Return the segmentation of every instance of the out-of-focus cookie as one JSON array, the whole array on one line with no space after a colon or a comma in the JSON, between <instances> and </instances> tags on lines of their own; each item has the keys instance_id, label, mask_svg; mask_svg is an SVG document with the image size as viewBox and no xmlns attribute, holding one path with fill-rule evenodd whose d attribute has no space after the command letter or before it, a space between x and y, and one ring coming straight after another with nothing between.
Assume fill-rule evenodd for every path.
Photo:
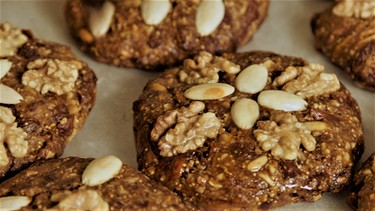
<instances>
[{"instance_id":1,"label":"out-of-focus cookie","mask_svg":"<svg viewBox=\"0 0 375 211\"><path fill-rule=\"evenodd\" d=\"M363 153L363 133L359 106L348 90L342 85L334 74L324 72L324 67L319 64L310 63L300 58L279 55L270 52L255 51L240 53L228 54L218 57L204 51L192 59L185 60L183 65L167 70L156 78L148 82L139 98L133 105L135 134L139 169L154 180L158 181L178 193L185 200L200 208L211 210L231 208L235 209L262 210L302 201L312 202L318 200L324 192L337 192L347 185L352 174L353 165Z\"/></svg>"},{"instance_id":2,"label":"out-of-focus cookie","mask_svg":"<svg viewBox=\"0 0 375 211\"><path fill-rule=\"evenodd\" d=\"M96 93L96 77L93 71L82 61L76 58L67 46L34 38L30 31L14 27L9 23L1 23L0 28L0 116L0 182L6 174L19 170L37 160L56 157L62 154L66 144L72 139L82 126L94 104Z\"/></svg>"},{"instance_id":3,"label":"out-of-focus cookie","mask_svg":"<svg viewBox=\"0 0 375 211\"><path fill-rule=\"evenodd\" d=\"M131 167L121 162L117 157L109 155L95 159L72 157L51 159L37 162L27 169L22 171L13 177L0 184L0 208L7 210L16 210L14 209L27 210L34 209L43 210L50 209L55 210L96 210L100 211L113 210L188 210L177 195L168 189L153 181Z\"/></svg>"},{"instance_id":4,"label":"out-of-focus cookie","mask_svg":"<svg viewBox=\"0 0 375 211\"><path fill-rule=\"evenodd\" d=\"M339 66L348 73L357 86L375 92L375 0L370 0L366 1L360 0L338 0L333 6L318 14L314 15L311 21L312 30L316 38L316 48L324 53L335 64Z\"/></svg>"},{"instance_id":5,"label":"out-of-focus cookie","mask_svg":"<svg viewBox=\"0 0 375 211\"><path fill-rule=\"evenodd\" d=\"M65 9L65 15L72 34L79 42L83 51L87 52L98 61L118 66L140 68L150 70L156 70L162 67L174 65L189 56L204 50L213 53L234 52L238 47L248 42L266 16L269 0L161 0L157 1L145 0L128 1L124 0L68 0Z\"/></svg>"},{"instance_id":6,"label":"out-of-focus cookie","mask_svg":"<svg viewBox=\"0 0 375 211\"><path fill-rule=\"evenodd\" d=\"M349 204L356 210L361 211L375 211L375 153L373 153L363 164L360 170L355 174L354 179L348 199Z\"/></svg>"}]
</instances>

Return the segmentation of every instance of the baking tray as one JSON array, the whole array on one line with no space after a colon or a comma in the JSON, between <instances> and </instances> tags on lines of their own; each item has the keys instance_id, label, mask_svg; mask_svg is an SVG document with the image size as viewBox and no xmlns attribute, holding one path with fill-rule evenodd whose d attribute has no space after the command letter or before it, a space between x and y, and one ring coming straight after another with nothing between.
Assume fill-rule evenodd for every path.
<instances>
[{"instance_id":1,"label":"baking tray","mask_svg":"<svg viewBox=\"0 0 375 211\"><path fill-rule=\"evenodd\" d=\"M124 162L136 168L136 155L133 134L133 121L132 104L138 97L147 81L153 78L159 74L136 69L115 67L97 62L80 51L77 44L69 34L63 11L64 0L28 0L23 1L17 0L0 0L0 18L1 22L9 21L15 26L32 30L35 37L46 40L56 42L70 46L73 52L93 69L98 78L98 86L97 101L87 121L82 129L67 147L63 156L98 157L104 155L112 154L120 158ZM314 38L310 26L310 20L313 14L323 10L334 2L330 0L318 0L290 1L272 0L270 4L267 18L249 43L241 47L238 51L259 50L267 50L286 55L302 57L311 62L323 64L328 72L335 73L342 82L351 92L359 104L362 112L362 120L364 128L365 144L365 152L362 157L361 163L375 150L375 94L356 87L345 73L337 67L330 63L328 59L314 49ZM298 203L275 209L279 211L296 210L352 210L345 202L347 191L345 190L339 193L326 193L319 201L312 203Z\"/></svg>"}]
</instances>

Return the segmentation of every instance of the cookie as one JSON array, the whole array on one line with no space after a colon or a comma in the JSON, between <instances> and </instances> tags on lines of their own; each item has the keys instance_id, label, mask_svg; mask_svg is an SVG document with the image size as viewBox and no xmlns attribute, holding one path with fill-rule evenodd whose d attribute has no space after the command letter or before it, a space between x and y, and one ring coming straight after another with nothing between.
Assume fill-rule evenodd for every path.
<instances>
[{"instance_id":1,"label":"cookie","mask_svg":"<svg viewBox=\"0 0 375 211\"><path fill-rule=\"evenodd\" d=\"M341 0L336 1L334 5L320 13L313 16L311 23L313 33L316 39L316 48L329 58L335 64L347 72L347 73L357 86L371 91L375 92L375 0L365 1Z\"/></svg>"},{"instance_id":2,"label":"cookie","mask_svg":"<svg viewBox=\"0 0 375 211\"><path fill-rule=\"evenodd\" d=\"M308 62L301 58L291 57L263 51L252 51L239 53L228 53L221 56L214 56L207 52L202 52L193 58L184 60L183 65L166 70L154 79L148 82L138 99L133 103L134 121L134 131L139 169L152 179L160 182L182 196L183 200L203 209L211 210L232 208L237 209L262 210L302 201L312 202L318 200L324 192L337 192L347 185L352 174L353 166L363 152L363 131L359 106L351 94L337 78L334 74L324 72L324 66Z\"/></svg>"},{"instance_id":3,"label":"cookie","mask_svg":"<svg viewBox=\"0 0 375 211\"><path fill-rule=\"evenodd\" d=\"M156 1L142 0L130 1L98 0L94 1L84 0L68 0L65 7L65 16L72 35L77 39L82 50L86 52L98 61L116 66L141 68L147 70L160 70L165 67L174 65L191 55L203 50L213 53L234 52L238 47L243 45L250 40L266 16L268 5L268 0L218 0L214 1L202 0L170 0Z\"/></svg>"},{"instance_id":4,"label":"cookie","mask_svg":"<svg viewBox=\"0 0 375 211\"><path fill-rule=\"evenodd\" d=\"M366 211L375 210L375 153L373 153L363 164L360 170L356 173L354 177L353 184L351 187L351 191L348 200L349 204L356 210L361 211Z\"/></svg>"},{"instance_id":5,"label":"cookie","mask_svg":"<svg viewBox=\"0 0 375 211\"><path fill-rule=\"evenodd\" d=\"M144 175L131 167L121 162L117 157L109 155L95 159L87 158L72 157L51 159L37 162L27 169L22 171L13 177L0 184L0 208L17 209L28 210L33 209L44 210L48 209L65 210L98 210L102 211L109 210L188 210L186 206L181 202L180 198L171 191L157 183L152 181Z\"/></svg>"},{"instance_id":6,"label":"cookie","mask_svg":"<svg viewBox=\"0 0 375 211\"><path fill-rule=\"evenodd\" d=\"M96 77L93 71L82 61L77 58L71 51L69 47L35 38L30 31L14 27L9 23L1 23L0 28L0 74L0 176L0 181L9 173L15 172L37 160L56 157L62 154L66 144L72 139L82 126L87 118L94 104L96 95Z\"/></svg>"}]
</instances>

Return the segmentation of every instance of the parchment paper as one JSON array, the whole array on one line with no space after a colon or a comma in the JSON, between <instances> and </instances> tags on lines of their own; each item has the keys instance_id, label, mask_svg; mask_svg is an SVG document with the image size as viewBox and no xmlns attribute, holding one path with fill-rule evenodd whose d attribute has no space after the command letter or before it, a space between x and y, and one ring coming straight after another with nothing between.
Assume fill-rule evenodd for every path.
<instances>
[{"instance_id":1,"label":"parchment paper","mask_svg":"<svg viewBox=\"0 0 375 211\"><path fill-rule=\"evenodd\" d=\"M123 162L136 168L136 158L132 127L133 123L132 103L137 99L147 81L157 76L157 73L151 73L137 69L121 68L111 66L97 62L80 51L77 45L68 32L63 13L64 0L31 0L27 1L13 0L0 0L0 12L1 22L8 21L18 27L30 29L36 37L70 46L75 54L81 59L88 63L98 77L98 91L96 104L83 128L67 147L63 156L97 157L109 154L119 157ZM356 87L344 72L329 62L327 58L314 49L314 38L311 32L310 21L313 14L326 8L334 2L330 0L309 0L299 1L273 0L270 4L268 16L250 42L239 49L239 51L258 50L267 50L287 55L303 57L309 61L325 65L326 71L336 73L338 77L352 93L360 105L364 129L365 143L365 152L362 157L361 163L375 150L375 94ZM337 194L328 193L315 203L300 203L287 206L276 210L351 210L344 200L348 191L344 191Z\"/></svg>"}]
</instances>

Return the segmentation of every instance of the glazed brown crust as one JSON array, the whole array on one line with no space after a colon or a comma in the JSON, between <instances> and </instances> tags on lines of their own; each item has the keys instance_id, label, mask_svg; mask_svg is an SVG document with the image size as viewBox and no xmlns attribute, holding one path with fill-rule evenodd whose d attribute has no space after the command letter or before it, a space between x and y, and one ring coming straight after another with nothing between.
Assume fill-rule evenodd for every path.
<instances>
[{"instance_id":1,"label":"glazed brown crust","mask_svg":"<svg viewBox=\"0 0 375 211\"><path fill-rule=\"evenodd\" d=\"M371 211L375 210L375 153L373 153L363 164L360 170L355 174L353 183L352 183L350 195L348 197L348 201L351 206L356 210L361 211Z\"/></svg>"},{"instance_id":2,"label":"glazed brown crust","mask_svg":"<svg viewBox=\"0 0 375 211\"><path fill-rule=\"evenodd\" d=\"M158 142L151 139L151 131L155 126L158 117L170 110L188 106L192 101L184 96L184 91L195 84L182 83L179 78L179 71L184 67L178 67L167 70L158 77L148 83L138 100L133 103L134 117L134 131L136 143L139 169L152 179L160 182L182 196L184 200L192 203L201 208L209 210L233 208L257 210L267 209L301 201L315 201L320 198L323 192L337 192L347 185L352 174L353 165L359 158L363 151L363 135L358 104L348 91L343 85L335 92L306 99L308 103L307 111L293 112L301 122L310 120L323 121L329 125L329 129L320 134L315 134L316 148L313 152L304 151L305 160L287 160L274 158L271 154L260 149L253 132L258 126L245 130L238 128L230 118L230 105L234 102L230 99L238 97L248 97L256 100L257 95L246 94L236 91L232 94L219 100L204 100L205 107L204 112L213 111L222 124L225 131L215 138L207 139L202 147L169 157L164 157L159 154ZM255 51L235 54L225 54L224 57L244 68L251 64L259 64L270 58L275 64L277 71L271 76L272 80L289 66L299 67L308 64L303 59L266 52ZM267 156L269 165L274 166L269 169L265 168L259 172L250 172L245 168L249 161L262 156ZM234 85L235 76L223 73L220 77L219 82ZM260 173L270 174L275 184L271 185L256 174ZM265 108L260 108L260 120L268 119L270 110ZM343 153L349 155L348 162L342 162ZM279 89L268 84L265 89ZM340 106L334 105L338 101Z\"/></svg>"},{"instance_id":3,"label":"glazed brown crust","mask_svg":"<svg viewBox=\"0 0 375 211\"><path fill-rule=\"evenodd\" d=\"M28 150L26 155L22 157L15 157L7 150L9 162L4 166L0 166L0 182L7 174L11 174L29 165L37 160L51 158L60 156L63 152L67 143L75 136L86 120L94 104L96 96L96 77L93 71L83 62L78 60L69 47L35 38L30 31L24 29L23 33L29 36L28 41L20 47L17 54L13 56L0 57L12 62L12 67L8 74L1 79L1 83L18 91L25 98L20 103L12 105L4 104L0 104L0 106L9 108L15 117L17 126L27 133L25 140L28 144ZM22 84L22 76L28 70L27 66L29 63L39 59L57 59L61 61L79 61L82 67L78 72L78 76L73 90L65 94L60 95L50 92L43 94L28 86Z\"/></svg>"},{"instance_id":4,"label":"glazed brown crust","mask_svg":"<svg viewBox=\"0 0 375 211\"><path fill-rule=\"evenodd\" d=\"M266 16L268 5L268 0L224 1L226 5L226 10L224 20L214 33L203 37L198 34L195 25L195 16L198 5L200 1L172 0L173 9L163 21L163 22L155 26L148 25L142 20L140 8L141 1L110 1L115 4L116 10L109 31L103 36L99 38L93 38L88 27L88 5L81 0L69 0L66 5L65 12L66 18L72 34L79 42L83 51L89 53L92 57L101 62L119 66L140 68L150 70L157 70L166 66L172 66L189 56L193 55L202 50L205 50L213 53L234 52L236 48L248 42Z\"/></svg>"},{"instance_id":5,"label":"glazed brown crust","mask_svg":"<svg viewBox=\"0 0 375 211\"><path fill-rule=\"evenodd\" d=\"M82 184L82 173L88 165L93 159L89 158L68 157L46 160L37 162L27 169L22 171L13 177L0 184L0 197L9 196L27 196L32 199L29 205L22 208L21 210L32 210L36 208L40 210L52 208L57 205L56 201L51 200L51 196L61 193L80 191L92 190L98 193L104 201L108 203L110 210L153 210L157 209L170 210L188 210L178 197L173 192L149 179L144 175L124 163L121 169L117 175L103 184L90 187Z\"/></svg>"},{"instance_id":6,"label":"glazed brown crust","mask_svg":"<svg viewBox=\"0 0 375 211\"><path fill-rule=\"evenodd\" d=\"M335 15L332 11L333 6L312 17L311 24L313 33L316 38L316 48L321 51L335 64L345 70L357 86L375 92L375 39L373 38L375 34L375 16L365 19L353 17L343 17Z\"/></svg>"}]
</instances>

